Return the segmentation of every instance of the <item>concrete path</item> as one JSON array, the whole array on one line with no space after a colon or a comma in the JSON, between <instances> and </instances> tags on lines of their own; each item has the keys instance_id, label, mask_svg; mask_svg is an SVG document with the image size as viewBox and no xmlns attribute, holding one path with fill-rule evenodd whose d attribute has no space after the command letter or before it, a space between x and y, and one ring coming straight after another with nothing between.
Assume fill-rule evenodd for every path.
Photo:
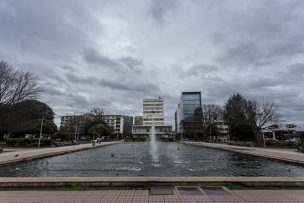
<instances>
[{"instance_id":1,"label":"concrete path","mask_svg":"<svg viewBox=\"0 0 304 203\"><path fill-rule=\"evenodd\" d=\"M83 150L94 148L90 145L92 144L79 144L81 145L77 145L62 147L44 148L38 149L26 150L14 152L1 153L0 156L0 165L5 164L23 161L34 159L62 154L78 151ZM120 141L115 141L111 142L104 142L100 144L96 144L95 148L114 144L122 142Z\"/></svg>"},{"instance_id":2,"label":"concrete path","mask_svg":"<svg viewBox=\"0 0 304 203\"><path fill-rule=\"evenodd\" d=\"M265 148L247 147L236 146L223 144L210 143L200 142L187 142L183 141L182 143L187 144L197 145L199 146L217 149L229 151L239 153L267 158L271 159L284 161L299 164L304 165L304 153L300 153L288 150L272 149Z\"/></svg>"},{"instance_id":3,"label":"concrete path","mask_svg":"<svg viewBox=\"0 0 304 203\"><path fill-rule=\"evenodd\" d=\"M304 190L226 190L229 194L221 195L207 195L202 189L202 194L198 195L181 195L177 190L173 190L173 195L150 195L148 190L90 190L86 191L0 191L0 203L30 203L28 202L36 203L83 203L81 202L90 203L101 203L105 202L120 203L137 202L135 203L152 202L277 202L275 203L284 202L304 202Z\"/></svg>"},{"instance_id":4,"label":"concrete path","mask_svg":"<svg viewBox=\"0 0 304 203\"><path fill-rule=\"evenodd\" d=\"M217 177L213 176L207 177L174 177L142 176L116 176L112 177L110 176L108 177L0 177L0 187L5 187L32 186L69 186L77 185L86 186L131 186L144 186L149 184L156 185L169 185L173 186L178 185L208 185L213 184L217 185L234 184L259 185L278 186L304 186L304 177L246 177L242 176L222 177Z\"/></svg>"}]
</instances>

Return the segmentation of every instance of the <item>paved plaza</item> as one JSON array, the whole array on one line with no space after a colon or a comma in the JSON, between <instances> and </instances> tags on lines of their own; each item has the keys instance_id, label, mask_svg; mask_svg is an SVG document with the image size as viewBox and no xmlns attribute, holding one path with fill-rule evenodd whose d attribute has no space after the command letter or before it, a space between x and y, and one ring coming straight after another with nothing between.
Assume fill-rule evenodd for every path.
<instances>
[{"instance_id":1,"label":"paved plaza","mask_svg":"<svg viewBox=\"0 0 304 203\"><path fill-rule=\"evenodd\" d=\"M304 165L304 153L302 153L296 152L296 149L292 150L280 149L262 148L252 147L246 147L238 146L223 144L212 143L200 142L189 142L187 141L182 143L188 144L217 149L229 151L239 153L267 158L289 162L291 163L302 164Z\"/></svg>"},{"instance_id":2,"label":"paved plaza","mask_svg":"<svg viewBox=\"0 0 304 203\"><path fill-rule=\"evenodd\" d=\"M88 191L0 191L0 202L3 203L78 203L85 202L89 203L110 202L124 202L122 203L135 202L139 203L142 202L304 202L304 190L228 190L229 193L224 195L208 195L204 192L200 195L181 195L177 190L173 190L173 194L169 195L150 195L148 190L92 190Z\"/></svg>"},{"instance_id":3,"label":"paved plaza","mask_svg":"<svg viewBox=\"0 0 304 203\"><path fill-rule=\"evenodd\" d=\"M100 144L96 144L93 148L91 144L83 144L70 146L60 147L55 147L35 149L31 149L31 150L27 149L23 149L23 150L4 153L0 153L0 165L3 164L11 163L16 162L23 161L31 159L41 158L50 156L57 155L74 152L83 150L90 149L97 147L100 147L113 144L119 143L122 141L115 141L111 142L104 142Z\"/></svg>"},{"instance_id":4,"label":"paved plaza","mask_svg":"<svg viewBox=\"0 0 304 203\"><path fill-rule=\"evenodd\" d=\"M150 194L149 190L97 190L75 191L0 191L0 203L39 203L48 202L53 203L92 202L304 202L304 190L230 190L226 189L227 194L212 194L208 193L203 189L199 188L200 194L183 194L174 187L173 194L161 195ZM28 186L39 185L52 185L52 183L66 185L73 183L81 183L89 185L98 183L105 184L111 183L132 185L133 183L158 182L170 185L189 185L211 183L211 182L221 184L230 182L235 183L251 182L255 183L267 183L283 185L293 183L297 185L302 185L304 181L304 177L1 177L0 182L3 186L15 186L21 183ZM284 150L242 147L218 144L186 142L192 144L235 152L288 161L301 164L304 163L304 155L300 153ZM12 152L0 154L0 164L34 158L44 157L93 148L88 144L74 146L54 148L50 148ZM109 142L98 146L102 146L118 142Z\"/></svg>"}]
</instances>

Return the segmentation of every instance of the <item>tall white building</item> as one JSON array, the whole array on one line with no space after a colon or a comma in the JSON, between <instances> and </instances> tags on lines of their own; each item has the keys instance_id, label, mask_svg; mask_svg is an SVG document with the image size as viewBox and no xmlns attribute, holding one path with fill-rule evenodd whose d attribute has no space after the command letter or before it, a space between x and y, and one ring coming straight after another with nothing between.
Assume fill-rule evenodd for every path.
<instances>
[{"instance_id":1,"label":"tall white building","mask_svg":"<svg viewBox=\"0 0 304 203\"><path fill-rule=\"evenodd\" d=\"M143 102L143 109L142 124L138 123L135 123L132 127L132 132L133 136L148 137L150 134L152 126L154 122L156 136L160 137L166 135L172 135L172 126L164 124L164 102L163 100L160 96L159 98L151 99L144 99Z\"/></svg>"},{"instance_id":2,"label":"tall white building","mask_svg":"<svg viewBox=\"0 0 304 203\"><path fill-rule=\"evenodd\" d=\"M153 121L155 125L163 125L164 123L164 103L163 99L159 97L160 98L154 99L144 99L143 102L143 125L152 125Z\"/></svg>"}]
</instances>

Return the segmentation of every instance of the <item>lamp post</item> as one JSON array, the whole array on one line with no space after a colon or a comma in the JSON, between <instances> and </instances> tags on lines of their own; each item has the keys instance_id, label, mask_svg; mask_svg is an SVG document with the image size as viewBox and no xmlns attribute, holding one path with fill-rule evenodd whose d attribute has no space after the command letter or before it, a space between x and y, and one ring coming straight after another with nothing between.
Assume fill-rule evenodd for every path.
<instances>
[{"instance_id":1,"label":"lamp post","mask_svg":"<svg viewBox=\"0 0 304 203\"><path fill-rule=\"evenodd\" d=\"M263 141L264 148L266 148L266 146L265 137L263 132L260 133L262 133Z\"/></svg>"},{"instance_id":2,"label":"lamp post","mask_svg":"<svg viewBox=\"0 0 304 203\"><path fill-rule=\"evenodd\" d=\"M40 148L40 144L42 135L42 132L44 120L44 114L41 122L41 124L40 133L38 145L38 148Z\"/></svg>"},{"instance_id":3,"label":"lamp post","mask_svg":"<svg viewBox=\"0 0 304 203\"><path fill-rule=\"evenodd\" d=\"M260 130L262 130L259 126L258 129L259 133L262 133L263 145L264 148L266 148L265 136L263 132ZM258 117L259 119L261 115L262 117L262 113L258 113L257 116L260 116Z\"/></svg>"}]
</instances>

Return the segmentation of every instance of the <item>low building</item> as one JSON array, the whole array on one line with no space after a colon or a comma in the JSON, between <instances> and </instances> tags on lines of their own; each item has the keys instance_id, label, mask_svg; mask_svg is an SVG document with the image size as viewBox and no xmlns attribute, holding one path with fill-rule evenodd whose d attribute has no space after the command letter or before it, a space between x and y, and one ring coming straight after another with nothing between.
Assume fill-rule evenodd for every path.
<instances>
[{"instance_id":1,"label":"low building","mask_svg":"<svg viewBox=\"0 0 304 203\"><path fill-rule=\"evenodd\" d=\"M217 124L218 136L216 141L221 142L226 142L230 141L229 132L228 126L222 121L218 121Z\"/></svg>"},{"instance_id":2,"label":"low building","mask_svg":"<svg viewBox=\"0 0 304 203\"><path fill-rule=\"evenodd\" d=\"M84 135L84 129L85 125L88 121L92 121L95 119L101 119L108 125L113 128L113 134L122 137L124 130L124 116L120 115L110 115L98 114L89 113L85 114L77 114L71 115L61 116L61 123L60 128L65 130L71 132L75 133L78 136Z\"/></svg>"},{"instance_id":3,"label":"low building","mask_svg":"<svg viewBox=\"0 0 304 203\"><path fill-rule=\"evenodd\" d=\"M295 128L283 128L277 127L279 128L267 129L263 130L262 132L264 137L266 141L283 141L296 139L299 137L297 132Z\"/></svg>"}]
</instances>

